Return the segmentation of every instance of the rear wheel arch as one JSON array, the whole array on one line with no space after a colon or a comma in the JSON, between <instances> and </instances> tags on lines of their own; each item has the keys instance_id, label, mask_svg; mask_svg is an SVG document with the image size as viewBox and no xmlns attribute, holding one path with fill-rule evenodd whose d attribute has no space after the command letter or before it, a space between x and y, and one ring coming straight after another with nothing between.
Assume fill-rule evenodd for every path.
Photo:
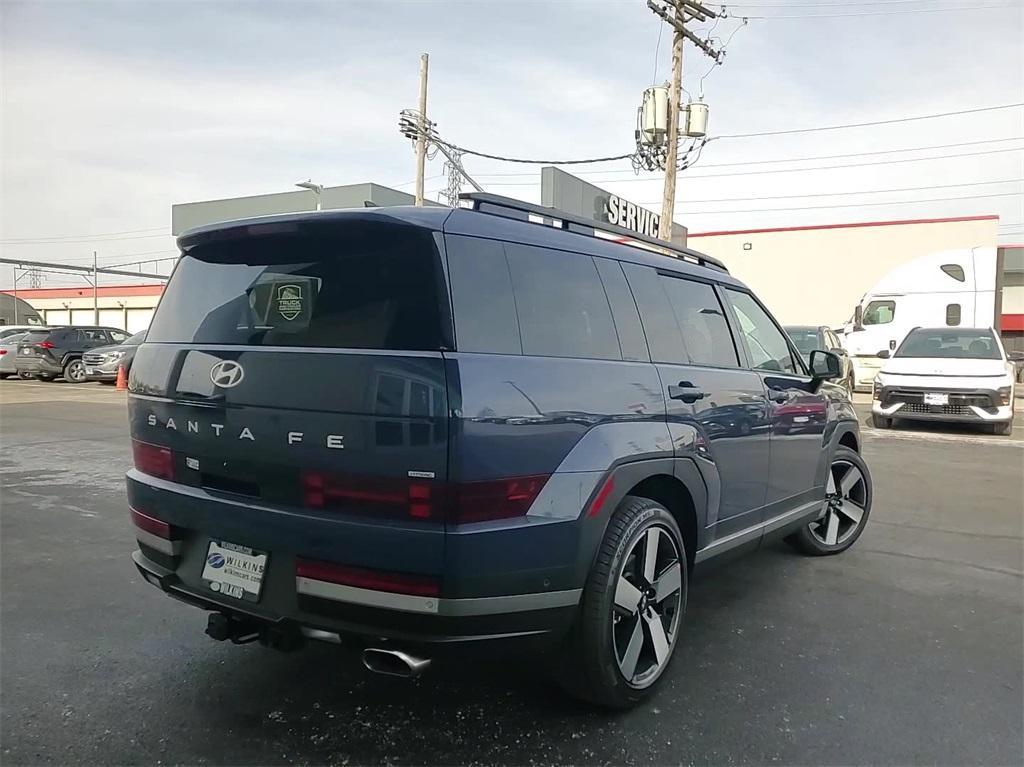
<instances>
[{"instance_id":1,"label":"rear wheel arch","mask_svg":"<svg viewBox=\"0 0 1024 767\"><path fill-rule=\"evenodd\" d=\"M859 445L858 440L853 431L846 431L839 437L838 444L846 447L854 451L859 453Z\"/></svg>"},{"instance_id":2,"label":"rear wheel arch","mask_svg":"<svg viewBox=\"0 0 1024 767\"><path fill-rule=\"evenodd\" d=\"M697 549L697 512L693 495L685 484L675 476L664 474L657 474L647 478L636 484L627 491L626 495L647 498L660 504L671 513L679 527L684 539L688 569L692 571L694 563L694 556Z\"/></svg>"}]
</instances>

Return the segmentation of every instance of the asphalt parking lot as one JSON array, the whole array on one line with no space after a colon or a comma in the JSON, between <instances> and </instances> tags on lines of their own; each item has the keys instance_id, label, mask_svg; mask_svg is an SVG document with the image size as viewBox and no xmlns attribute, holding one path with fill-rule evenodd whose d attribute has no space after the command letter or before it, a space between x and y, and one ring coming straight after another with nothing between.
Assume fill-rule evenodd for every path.
<instances>
[{"instance_id":1,"label":"asphalt parking lot","mask_svg":"<svg viewBox=\"0 0 1024 767\"><path fill-rule=\"evenodd\" d=\"M232 647L204 637L205 614L161 595L138 576L128 556L135 546L124 499L122 472L130 465L123 392L97 385L4 381L0 383L0 677L3 701L0 740L3 764L379 764L605 764L1020 764L1024 755L1021 723L1024 718L1024 421L1011 439L944 427L879 432L865 426L864 452L874 474L876 496L870 524L854 548L841 557L809 560L775 544L694 584L679 653L658 696L640 709L618 715L580 707L545 680L531 658L490 665L449 663L414 682L392 681L365 673L355 657L321 644L287 656L256 646Z\"/></svg>"}]
</instances>

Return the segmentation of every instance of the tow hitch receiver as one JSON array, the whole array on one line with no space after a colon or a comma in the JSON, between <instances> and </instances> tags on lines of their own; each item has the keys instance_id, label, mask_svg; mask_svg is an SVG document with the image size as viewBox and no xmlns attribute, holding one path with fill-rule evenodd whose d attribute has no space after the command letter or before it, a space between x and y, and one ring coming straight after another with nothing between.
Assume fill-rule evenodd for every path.
<instances>
[{"instance_id":1,"label":"tow hitch receiver","mask_svg":"<svg viewBox=\"0 0 1024 767\"><path fill-rule=\"evenodd\" d=\"M218 641L230 640L234 644L243 644L256 641L260 638L259 626L254 622L242 620L223 613L211 613L208 618L208 624L204 633Z\"/></svg>"}]
</instances>

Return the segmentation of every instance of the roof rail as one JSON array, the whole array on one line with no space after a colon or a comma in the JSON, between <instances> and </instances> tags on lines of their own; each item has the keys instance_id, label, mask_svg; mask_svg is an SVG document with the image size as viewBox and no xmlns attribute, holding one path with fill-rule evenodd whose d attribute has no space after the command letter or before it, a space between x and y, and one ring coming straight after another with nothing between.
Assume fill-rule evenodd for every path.
<instances>
[{"instance_id":1,"label":"roof rail","mask_svg":"<svg viewBox=\"0 0 1024 767\"><path fill-rule=\"evenodd\" d=\"M631 241L622 244L638 246L645 250L658 252L664 255L700 265L714 268L729 273L724 263L710 256L616 225L561 211L555 208L542 206L490 193L471 192L459 194L460 207L469 208L476 211L527 222L541 224L587 236L596 237L598 230Z\"/></svg>"}]
</instances>

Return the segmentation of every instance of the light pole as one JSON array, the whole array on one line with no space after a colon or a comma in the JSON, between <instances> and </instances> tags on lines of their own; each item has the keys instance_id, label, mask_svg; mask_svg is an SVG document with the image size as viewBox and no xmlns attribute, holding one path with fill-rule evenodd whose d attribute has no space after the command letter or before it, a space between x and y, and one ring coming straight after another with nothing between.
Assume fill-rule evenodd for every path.
<instances>
[{"instance_id":1,"label":"light pole","mask_svg":"<svg viewBox=\"0 0 1024 767\"><path fill-rule=\"evenodd\" d=\"M303 182L299 182L294 185L298 187L309 190L314 192L316 196L316 210L319 211L322 209L321 200L321 195L324 187L322 185L314 183L310 180Z\"/></svg>"}]
</instances>

